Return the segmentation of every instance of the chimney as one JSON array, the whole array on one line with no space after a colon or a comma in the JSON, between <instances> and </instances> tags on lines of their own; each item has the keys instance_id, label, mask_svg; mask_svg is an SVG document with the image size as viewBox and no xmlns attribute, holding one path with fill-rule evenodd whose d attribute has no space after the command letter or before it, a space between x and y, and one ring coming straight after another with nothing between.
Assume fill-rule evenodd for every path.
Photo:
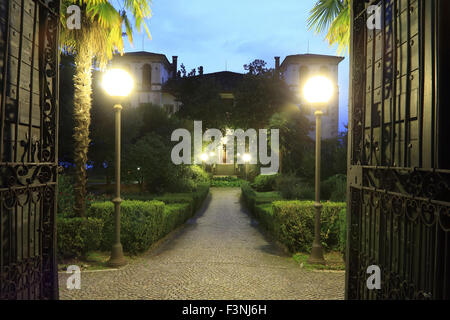
<instances>
[{"instance_id":1,"label":"chimney","mask_svg":"<svg viewBox=\"0 0 450 320\"><path fill-rule=\"evenodd\" d=\"M177 78L178 64L177 66L178 57L176 56L172 56L172 62L173 74L173 78Z\"/></svg>"},{"instance_id":2,"label":"chimney","mask_svg":"<svg viewBox=\"0 0 450 320\"><path fill-rule=\"evenodd\" d=\"M281 57L277 56L273 58L275 58L275 70L278 71L279 71L280 65L280 58Z\"/></svg>"},{"instance_id":3,"label":"chimney","mask_svg":"<svg viewBox=\"0 0 450 320\"><path fill-rule=\"evenodd\" d=\"M277 79L281 78L280 77L280 58L281 57L277 56L273 58L275 58L275 70L274 74Z\"/></svg>"}]
</instances>

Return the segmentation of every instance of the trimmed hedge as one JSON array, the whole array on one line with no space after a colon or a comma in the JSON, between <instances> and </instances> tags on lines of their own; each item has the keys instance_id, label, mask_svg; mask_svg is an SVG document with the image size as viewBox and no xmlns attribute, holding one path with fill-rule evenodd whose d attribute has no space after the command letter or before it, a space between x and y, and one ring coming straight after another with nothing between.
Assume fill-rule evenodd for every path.
<instances>
[{"instance_id":1,"label":"trimmed hedge","mask_svg":"<svg viewBox=\"0 0 450 320\"><path fill-rule=\"evenodd\" d=\"M256 191L263 192L274 191L276 187L276 179L277 179L279 175L278 174L275 174L271 175L260 175L256 176L252 186Z\"/></svg>"},{"instance_id":2,"label":"trimmed hedge","mask_svg":"<svg viewBox=\"0 0 450 320\"><path fill-rule=\"evenodd\" d=\"M136 195L136 197L146 201L132 200L126 200L121 203L121 241L124 251L133 254L144 251L150 247L153 243L161 238L193 216L201 206L209 191L209 184L199 184L196 191L191 193L166 194L161 196L147 195ZM114 241L114 204L108 200L103 202L96 202L91 205L87 213L87 218L58 218L58 254L60 258L79 258L85 255L88 251L97 250L110 250Z\"/></svg>"},{"instance_id":3,"label":"trimmed hedge","mask_svg":"<svg viewBox=\"0 0 450 320\"><path fill-rule=\"evenodd\" d=\"M310 251L314 236L314 225L315 209L313 201L275 201L273 204L273 215L276 223L280 225L277 236L283 244L284 243L291 252ZM338 249L340 244L341 227L339 221L339 213L346 208L346 204L342 203L324 202L321 212L321 233L322 245L327 249Z\"/></svg>"},{"instance_id":4,"label":"trimmed hedge","mask_svg":"<svg viewBox=\"0 0 450 320\"><path fill-rule=\"evenodd\" d=\"M67 218L57 217L57 226L58 230L57 235L57 252L59 258L79 258L84 256L88 251L97 249L100 245L103 222L101 219L91 218Z\"/></svg>"},{"instance_id":5,"label":"trimmed hedge","mask_svg":"<svg viewBox=\"0 0 450 320\"><path fill-rule=\"evenodd\" d=\"M162 232L163 215L165 204L160 201L132 201L126 200L121 203L121 241L124 251L131 253L135 253L140 252L148 248L153 242L157 240ZM100 245L100 249L105 250L109 250L112 246L114 242L114 204L111 202L101 202L92 204L88 212L88 216L100 219L105 222L102 231L102 240Z\"/></svg>"},{"instance_id":6,"label":"trimmed hedge","mask_svg":"<svg viewBox=\"0 0 450 320\"><path fill-rule=\"evenodd\" d=\"M209 191L209 184L199 184L197 191L190 193L185 193L167 194L160 196L151 196L143 199L153 198L151 201L126 200L121 203L121 241L124 251L133 254L135 254L146 250L155 242L183 223L194 214L201 206ZM114 242L114 204L111 202L101 202L97 203L93 203L88 212L88 216L98 218L105 222L102 230L100 250L109 250Z\"/></svg>"},{"instance_id":7,"label":"trimmed hedge","mask_svg":"<svg viewBox=\"0 0 450 320\"><path fill-rule=\"evenodd\" d=\"M278 200L284 200L278 192L255 192L248 182L244 182L241 187L241 191L242 191L241 195L244 201L251 211L254 212L257 205L271 203Z\"/></svg>"},{"instance_id":8,"label":"trimmed hedge","mask_svg":"<svg viewBox=\"0 0 450 320\"><path fill-rule=\"evenodd\" d=\"M145 201L156 200L164 202L165 204L180 203L189 203L191 206L192 215L200 208L209 192L210 187L209 183L199 183L195 192L189 193L166 193L162 195L146 194L137 194L133 195L131 194L123 196L127 200L136 200Z\"/></svg>"},{"instance_id":9,"label":"trimmed hedge","mask_svg":"<svg viewBox=\"0 0 450 320\"><path fill-rule=\"evenodd\" d=\"M192 216L191 211L191 206L187 203L173 203L175 204L166 205L164 211L163 216L163 220L161 232L160 238L161 237L167 234L178 226L184 223L188 219Z\"/></svg>"},{"instance_id":10,"label":"trimmed hedge","mask_svg":"<svg viewBox=\"0 0 450 320\"><path fill-rule=\"evenodd\" d=\"M261 225L283 244L284 244L291 253L302 252L309 252L314 238L314 225L315 209L313 201L289 201L276 199L277 193L271 192L263 193L255 192L248 183L242 186L242 198L253 215L257 218ZM346 204L338 202L322 202L323 206L321 212L321 237L324 248L345 252L346 223Z\"/></svg>"}]
</instances>

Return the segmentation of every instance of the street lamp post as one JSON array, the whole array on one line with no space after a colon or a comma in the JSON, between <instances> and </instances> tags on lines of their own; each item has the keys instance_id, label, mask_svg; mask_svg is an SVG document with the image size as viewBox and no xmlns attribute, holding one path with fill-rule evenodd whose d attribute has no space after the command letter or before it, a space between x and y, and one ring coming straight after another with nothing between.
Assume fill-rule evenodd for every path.
<instances>
[{"instance_id":1,"label":"street lamp post","mask_svg":"<svg viewBox=\"0 0 450 320\"><path fill-rule=\"evenodd\" d=\"M325 259L324 259L320 233L321 229L321 213L322 205L320 201L320 175L321 153L321 119L323 115L323 111L321 110L331 98L333 94L333 84L328 78L321 76L317 76L308 80L304 88L304 95L307 101L311 103L317 110L315 111L316 125L315 157L315 217L314 240L312 246L312 250L308 262L312 264L325 264Z\"/></svg>"},{"instance_id":2,"label":"street lamp post","mask_svg":"<svg viewBox=\"0 0 450 320\"><path fill-rule=\"evenodd\" d=\"M120 103L114 105L115 117L115 169L116 189L116 193L113 201L115 210L114 211L115 215L114 219L115 223L115 240L112 248L110 260L108 261L108 265L115 267L119 267L125 265L126 261L123 254L123 248L120 239L120 205L122 201L120 194L120 165L121 143L121 114L122 106ZM129 95L133 87L133 80L129 74L125 71L120 69L111 69L104 74L103 79L103 87L108 94L113 97L118 98L119 101Z\"/></svg>"},{"instance_id":3,"label":"street lamp post","mask_svg":"<svg viewBox=\"0 0 450 320\"><path fill-rule=\"evenodd\" d=\"M206 162L208 159L208 155L206 153L202 153L200 156L200 158L202 162L202 169L205 170L206 170Z\"/></svg>"},{"instance_id":4,"label":"street lamp post","mask_svg":"<svg viewBox=\"0 0 450 320\"><path fill-rule=\"evenodd\" d=\"M246 153L243 155L243 159L245 163L245 180L248 180L248 165L251 159L251 158L250 154Z\"/></svg>"}]
</instances>

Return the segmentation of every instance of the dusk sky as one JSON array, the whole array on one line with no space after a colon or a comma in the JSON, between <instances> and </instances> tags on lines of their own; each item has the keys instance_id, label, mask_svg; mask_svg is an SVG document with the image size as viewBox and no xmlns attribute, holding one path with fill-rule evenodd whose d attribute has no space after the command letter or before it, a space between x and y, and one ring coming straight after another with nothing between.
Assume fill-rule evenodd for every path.
<instances>
[{"instance_id":1,"label":"dusk sky","mask_svg":"<svg viewBox=\"0 0 450 320\"><path fill-rule=\"evenodd\" d=\"M196 0L152 0L152 16L148 23L152 39L148 39L145 32L135 32L133 47L126 43L125 52L138 51L146 51L165 54L170 62L173 55L178 56L179 66L182 62L188 71L202 65L205 73L221 71L225 70L244 73L243 65L257 59L263 59L268 63L268 67L274 67L274 56L280 56L282 62L287 55L308 53L308 40L310 54L336 55L336 47L329 47L323 35L316 35L307 29L307 17L316 0L283 0L282 2L262 0L230 0L226 1ZM340 106L340 131L348 121L348 101L349 63L347 55L339 68Z\"/></svg>"}]
</instances>

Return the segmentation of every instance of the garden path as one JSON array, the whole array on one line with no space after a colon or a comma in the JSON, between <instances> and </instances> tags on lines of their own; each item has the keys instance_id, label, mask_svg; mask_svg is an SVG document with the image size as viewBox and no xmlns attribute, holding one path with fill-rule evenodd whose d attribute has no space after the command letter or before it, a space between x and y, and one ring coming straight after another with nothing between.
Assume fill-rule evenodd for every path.
<instances>
[{"instance_id":1,"label":"garden path","mask_svg":"<svg viewBox=\"0 0 450 320\"><path fill-rule=\"evenodd\" d=\"M60 299L222 299L226 300L237 299L344 299L344 272L313 271L302 269L291 257L287 255L270 239L261 232L255 220L250 217L246 209L239 201L240 188L211 188L211 192L200 212L155 249L141 256L126 266L118 270L82 272L81 279L81 290L66 290L67 273L59 273L60 289Z\"/></svg>"}]
</instances>

